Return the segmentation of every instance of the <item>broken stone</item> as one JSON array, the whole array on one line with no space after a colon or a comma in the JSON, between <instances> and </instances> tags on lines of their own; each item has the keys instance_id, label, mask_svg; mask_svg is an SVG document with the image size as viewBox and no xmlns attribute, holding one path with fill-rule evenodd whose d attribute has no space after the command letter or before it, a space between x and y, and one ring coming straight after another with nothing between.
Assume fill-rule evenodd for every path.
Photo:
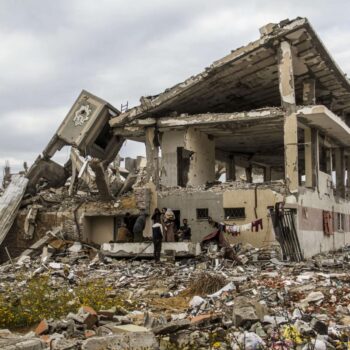
<instances>
[{"instance_id":1,"label":"broken stone","mask_svg":"<svg viewBox=\"0 0 350 350\"><path fill-rule=\"evenodd\" d=\"M251 324L257 322L263 318L265 311L262 305L255 301L242 296L240 296L235 299L234 303L233 312L233 317L235 326L239 327L244 325L247 323Z\"/></svg>"},{"instance_id":2,"label":"broken stone","mask_svg":"<svg viewBox=\"0 0 350 350\"><path fill-rule=\"evenodd\" d=\"M162 325L152 329L153 333L156 335L161 335L166 334L173 333L179 330L185 329L190 327L191 323L189 320L185 319L182 320L172 321L164 325Z\"/></svg>"},{"instance_id":3,"label":"broken stone","mask_svg":"<svg viewBox=\"0 0 350 350\"><path fill-rule=\"evenodd\" d=\"M306 298L301 301L304 302L316 302L320 301L324 299L324 294L322 292L318 291L314 292L311 292Z\"/></svg>"},{"instance_id":4,"label":"broken stone","mask_svg":"<svg viewBox=\"0 0 350 350\"><path fill-rule=\"evenodd\" d=\"M35 330L35 333L37 336L48 333L49 331L49 325L47 321L46 320L42 320L39 324Z\"/></svg>"},{"instance_id":5,"label":"broken stone","mask_svg":"<svg viewBox=\"0 0 350 350\"><path fill-rule=\"evenodd\" d=\"M122 332L124 333L101 337L96 337L90 338L84 341L81 348L83 350L95 350L99 349L118 350L132 350L159 349L158 342L152 332L135 332L137 333L129 332Z\"/></svg>"}]
</instances>

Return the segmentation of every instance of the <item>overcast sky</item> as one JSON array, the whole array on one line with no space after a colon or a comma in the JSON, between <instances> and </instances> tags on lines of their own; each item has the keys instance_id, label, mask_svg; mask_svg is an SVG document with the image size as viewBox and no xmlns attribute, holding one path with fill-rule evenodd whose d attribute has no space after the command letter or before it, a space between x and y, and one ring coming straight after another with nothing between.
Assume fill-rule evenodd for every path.
<instances>
[{"instance_id":1,"label":"overcast sky","mask_svg":"<svg viewBox=\"0 0 350 350\"><path fill-rule=\"evenodd\" d=\"M82 89L86 89L119 108L121 103L129 102L129 107L138 104L139 96L156 94L198 72L215 60L259 37L258 28L269 22L278 22L285 18L308 17L321 38L335 59L346 73L350 73L350 2L345 0L292 1L180 0L55 0L0 0L0 169L7 159L16 171L25 160L30 164L44 148ZM135 156L144 151L140 145L130 142L122 150L123 155ZM68 159L68 151L64 150L57 158L62 161Z\"/></svg>"}]
</instances>

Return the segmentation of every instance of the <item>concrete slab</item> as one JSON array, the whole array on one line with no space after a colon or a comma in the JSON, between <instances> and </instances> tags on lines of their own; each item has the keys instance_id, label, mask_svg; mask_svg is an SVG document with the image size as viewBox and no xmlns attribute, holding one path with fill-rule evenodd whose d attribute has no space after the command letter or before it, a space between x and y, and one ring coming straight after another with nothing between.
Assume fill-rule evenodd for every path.
<instances>
[{"instance_id":1,"label":"concrete slab","mask_svg":"<svg viewBox=\"0 0 350 350\"><path fill-rule=\"evenodd\" d=\"M102 244L101 249L101 253L108 256L119 257L133 257L137 255L142 258L145 257L153 257L153 246L152 242L145 242L141 243L106 243ZM162 247L161 253L163 254L167 251L175 251L175 257L189 257L198 256L201 252L200 243L184 242L163 242Z\"/></svg>"}]
</instances>

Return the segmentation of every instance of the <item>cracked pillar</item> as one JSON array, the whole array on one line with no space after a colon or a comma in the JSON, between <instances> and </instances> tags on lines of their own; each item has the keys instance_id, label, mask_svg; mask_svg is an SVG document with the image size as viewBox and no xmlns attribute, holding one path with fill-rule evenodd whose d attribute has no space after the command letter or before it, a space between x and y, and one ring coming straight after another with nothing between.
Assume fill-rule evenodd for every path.
<instances>
[{"instance_id":1,"label":"cracked pillar","mask_svg":"<svg viewBox=\"0 0 350 350\"><path fill-rule=\"evenodd\" d=\"M312 178L313 186L316 187L320 186L319 185L318 181L319 177L319 166L320 160L319 139L319 135L318 130L314 129L311 129L311 139L312 159Z\"/></svg>"},{"instance_id":2,"label":"cracked pillar","mask_svg":"<svg viewBox=\"0 0 350 350\"><path fill-rule=\"evenodd\" d=\"M345 196L345 166L344 149L342 148L338 148L336 149L335 150L335 160L336 180L336 192L337 196L344 198Z\"/></svg>"},{"instance_id":3,"label":"cracked pillar","mask_svg":"<svg viewBox=\"0 0 350 350\"><path fill-rule=\"evenodd\" d=\"M159 188L159 153L158 138L158 134L156 128L151 127L146 129L145 138L146 155L147 161L147 181L151 181L155 184L157 189Z\"/></svg>"},{"instance_id":4,"label":"cracked pillar","mask_svg":"<svg viewBox=\"0 0 350 350\"><path fill-rule=\"evenodd\" d=\"M271 166L265 166L264 169L264 182L268 182L271 181L271 175L272 171Z\"/></svg>"},{"instance_id":5,"label":"cracked pillar","mask_svg":"<svg viewBox=\"0 0 350 350\"><path fill-rule=\"evenodd\" d=\"M296 104L295 100L294 77L293 72L292 51L289 42L285 41L280 43L279 54L278 72L279 76L279 88L282 106L285 111L284 124L284 139L285 161L285 180L290 192L293 193L297 192L299 183L298 178L298 146L297 125Z\"/></svg>"},{"instance_id":6,"label":"cracked pillar","mask_svg":"<svg viewBox=\"0 0 350 350\"><path fill-rule=\"evenodd\" d=\"M314 170L313 151L312 134L312 130L308 127L307 126L304 130L304 140L305 144L304 151L305 173L305 186L310 188L314 187Z\"/></svg>"}]
</instances>

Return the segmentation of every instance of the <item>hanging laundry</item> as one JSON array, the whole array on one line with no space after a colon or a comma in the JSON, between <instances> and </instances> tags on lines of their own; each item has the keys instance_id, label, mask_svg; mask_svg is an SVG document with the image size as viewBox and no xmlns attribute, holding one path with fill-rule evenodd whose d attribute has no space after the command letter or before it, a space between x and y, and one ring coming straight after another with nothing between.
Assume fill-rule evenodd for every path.
<instances>
[{"instance_id":1,"label":"hanging laundry","mask_svg":"<svg viewBox=\"0 0 350 350\"><path fill-rule=\"evenodd\" d=\"M258 232L259 230L259 226L262 231L263 227L263 223L262 219L258 219L252 222L252 229L251 231L253 232L255 228L255 232Z\"/></svg>"},{"instance_id":2,"label":"hanging laundry","mask_svg":"<svg viewBox=\"0 0 350 350\"><path fill-rule=\"evenodd\" d=\"M244 231L251 231L252 227L252 223L247 223L249 224L245 224L240 226L240 230L241 232Z\"/></svg>"},{"instance_id":3,"label":"hanging laundry","mask_svg":"<svg viewBox=\"0 0 350 350\"><path fill-rule=\"evenodd\" d=\"M226 225L226 232L232 235L233 236L238 236L240 233L240 226L236 225Z\"/></svg>"}]
</instances>

